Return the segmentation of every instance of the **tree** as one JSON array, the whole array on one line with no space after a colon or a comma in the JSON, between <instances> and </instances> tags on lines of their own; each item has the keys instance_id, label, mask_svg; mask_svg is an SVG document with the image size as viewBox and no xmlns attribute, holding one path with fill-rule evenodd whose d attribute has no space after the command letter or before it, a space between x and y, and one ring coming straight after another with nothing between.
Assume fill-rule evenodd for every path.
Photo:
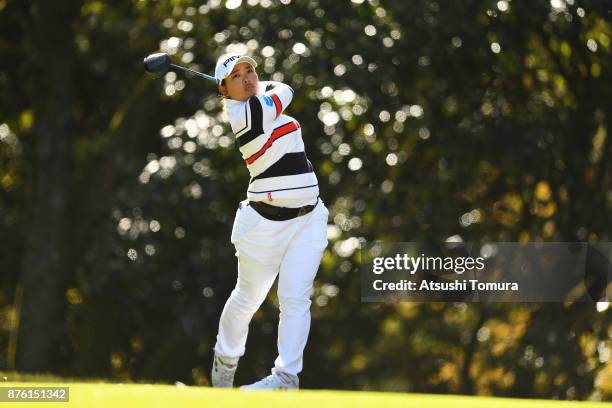
<instances>
[{"instance_id":1,"label":"tree","mask_svg":"<svg viewBox=\"0 0 612 408\"><path fill-rule=\"evenodd\" d=\"M365 240L436 242L457 234L467 241L609 241L610 140L609 12L600 2L492 2L473 0L448 5L432 1L400 2L247 1L231 11L223 2L154 1L60 1L52 6L31 0L0 2L0 260L0 307L5 320L14 322L22 292L18 368L121 379L182 381L205 384L219 313L235 281L233 252L228 240L234 210L249 179L224 122L216 94L209 84L179 73L155 79L143 74L140 59L158 48L185 65L210 73L218 54L239 44L260 62L260 78L287 81L297 91L289 112L302 123L307 151L319 178L322 196L330 209L330 245L323 260L313 302L313 326L301 383L313 387L332 384L338 388L467 393L562 398L610 397L596 379L611 366L601 357L609 347L609 311L599 312L591 305L360 304L357 246ZM248 350L237 381L247 381L265 372L274 355L275 293L252 322ZM0 368L11 366L15 326L0 324ZM47 280L43 298L32 285ZM53 329L57 335L46 340L35 335ZM325 360L323 369L314 373L310 367Z\"/></svg>"}]
</instances>

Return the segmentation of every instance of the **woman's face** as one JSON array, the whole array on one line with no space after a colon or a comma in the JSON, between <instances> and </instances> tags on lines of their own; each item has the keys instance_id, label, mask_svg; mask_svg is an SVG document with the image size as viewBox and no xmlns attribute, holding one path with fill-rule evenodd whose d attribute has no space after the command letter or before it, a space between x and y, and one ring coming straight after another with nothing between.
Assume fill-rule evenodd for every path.
<instances>
[{"instance_id":1,"label":"woman's face","mask_svg":"<svg viewBox=\"0 0 612 408\"><path fill-rule=\"evenodd\" d=\"M234 100L245 101L249 99L250 97L259 93L259 82L257 74L252 66L246 62L242 62L235 65L231 73L224 79L224 85L219 85L219 92L229 98Z\"/></svg>"}]
</instances>

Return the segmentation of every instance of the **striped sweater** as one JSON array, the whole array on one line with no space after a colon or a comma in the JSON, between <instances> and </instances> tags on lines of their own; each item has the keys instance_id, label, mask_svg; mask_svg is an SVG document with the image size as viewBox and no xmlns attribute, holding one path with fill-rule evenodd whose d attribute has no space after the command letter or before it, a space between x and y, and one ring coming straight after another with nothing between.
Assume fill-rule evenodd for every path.
<instances>
[{"instance_id":1,"label":"striped sweater","mask_svg":"<svg viewBox=\"0 0 612 408\"><path fill-rule=\"evenodd\" d=\"M250 173L251 177L247 191L247 198L251 201L264 201L269 204L284 207L297 207L315 203L319 193L318 184L313 168L306 155L300 125L295 119L282 113L292 100L293 90L287 85L278 82L260 81L260 88L270 90L252 97L246 101L226 99L226 108L230 124L240 151Z\"/></svg>"}]
</instances>

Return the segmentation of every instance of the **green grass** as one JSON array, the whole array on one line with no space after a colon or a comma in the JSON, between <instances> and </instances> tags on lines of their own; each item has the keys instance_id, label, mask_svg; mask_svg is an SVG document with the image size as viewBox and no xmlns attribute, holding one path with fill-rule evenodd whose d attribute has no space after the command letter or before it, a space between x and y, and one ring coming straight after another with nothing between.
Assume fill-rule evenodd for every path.
<instances>
[{"instance_id":1,"label":"green grass","mask_svg":"<svg viewBox=\"0 0 612 408\"><path fill-rule=\"evenodd\" d=\"M600 408L612 408L612 403L551 401L477 397L369 392L360 392L317 390L303 390L296 392L242 392L236 389L228 390L203 387L179 387L167 385L87 383L71 382L62 383L54 382L16 382L0 381L0 387L68 386L70 391L70 403L52 403L48 406L99 408L179 407L183 408L224 407L257 407L268 408L273 407L296 408L344 408L377 407L388 408L397 407L420 408L506 408L514 407L555 408L587 407ZM40 406L40 403L17 403L14 407Z\"/></svg>"}]
</instances>

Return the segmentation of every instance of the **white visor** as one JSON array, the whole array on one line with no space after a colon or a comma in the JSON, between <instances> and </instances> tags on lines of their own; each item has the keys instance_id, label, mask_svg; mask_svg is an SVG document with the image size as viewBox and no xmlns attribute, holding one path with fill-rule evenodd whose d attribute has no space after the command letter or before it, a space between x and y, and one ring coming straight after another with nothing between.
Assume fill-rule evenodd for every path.
<instances>
[{"instance_id":1,"label":"white visor","mask_svg":"<svg viewBox=\"0 0 612 408\"><path fill-rule=\"evenodd\" d=\"M252 58L248 56L237 54L225 54L220 57L217 61L215 72L215 78L218 85L231 73L234 67L237 63L246 62L250 64L253 68L257 67L256 61Z\"/></svg>"}]
</instances>

